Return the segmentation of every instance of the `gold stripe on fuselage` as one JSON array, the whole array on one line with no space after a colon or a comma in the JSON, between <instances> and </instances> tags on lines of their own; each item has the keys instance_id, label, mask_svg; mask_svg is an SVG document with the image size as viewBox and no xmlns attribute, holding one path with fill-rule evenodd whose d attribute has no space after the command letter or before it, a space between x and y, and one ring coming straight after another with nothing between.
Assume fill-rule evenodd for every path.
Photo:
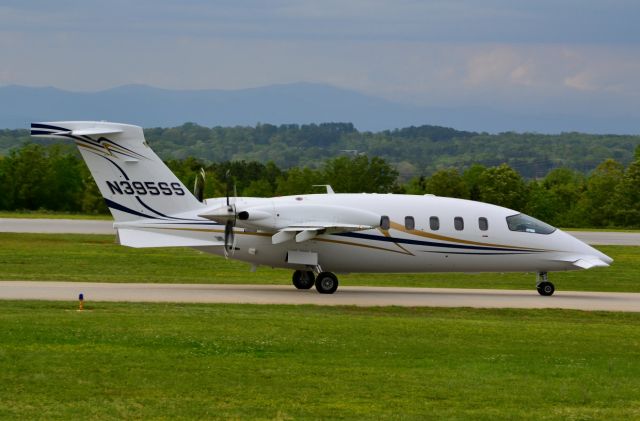
<instances>
[{"instance_id":1,"label":"gold stripe on fuselage","mask_svg":"<svg viewBox=\"0 0 640 421\"><path fill-rule=\"evenodd\" d=\"M500 244L479 242L470 240L465 240L441 235L428 233L426 232L415 230L408 230L402 225L392 221L389 227L394 229L411 235L438 240L461 244L491 247L496 247L514 249L534 251L551 251L547 250L527 247Z\"/></svg>"}]
</instances>

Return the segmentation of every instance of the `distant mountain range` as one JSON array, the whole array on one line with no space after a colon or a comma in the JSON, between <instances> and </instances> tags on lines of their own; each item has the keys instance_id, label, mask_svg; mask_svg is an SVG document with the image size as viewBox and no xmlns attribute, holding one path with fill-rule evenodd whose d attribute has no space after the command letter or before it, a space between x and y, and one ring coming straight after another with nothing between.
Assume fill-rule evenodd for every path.
<instances>
[{"instance_id":1,"label":"distant mountain range","mask_svg":"<svg viewBox=\"0 0 640 421\"><path fill-rule=\"evenodd\" d=\"M360 130L376 131L428 124L451 127L458 129L495 133L507 131L554 133L565 131L577 131L591 133L640 134L640 125L632 119L548 114L536 115L516 115L485 108L460 107L454 108L423 107L396 103L383 99L327 85L310 83L295 83L236 90L169 90L140 85L128 85L97 92L73 92L52 88L37 88L18 86L0 87L0 128L24 128L34 121L75 120L105 120L129 123L147 127L172 127L187 122L194 122L204 126L253 126L257 123L286 124L292 123L351 122Z\"/></svg>"}]
</instances>

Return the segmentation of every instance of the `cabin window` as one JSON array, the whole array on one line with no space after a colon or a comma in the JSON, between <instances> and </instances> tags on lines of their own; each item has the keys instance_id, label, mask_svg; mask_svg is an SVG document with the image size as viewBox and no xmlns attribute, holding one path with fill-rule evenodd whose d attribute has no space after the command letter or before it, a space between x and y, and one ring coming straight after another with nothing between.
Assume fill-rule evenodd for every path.
<instances>
[{"instance_id":1,"label":"cabin window","mask_svg":"<svg viewBox=\"0 0 640 421\"><path fill-rule=\"evenodd\" d=\"M405 228L408 230L414 230L415 228L415 222L414 217L410 216L406 216L405 219Z\"/></svg>"},{"instance_id":2,"label":"cabin window","mask_svg":"<svg viewBox=\"0 0 640 421\"><path fill-rule=\"evenodd\" d=\"M454 226L456 230L460 231L464 229L464 222L462 217L455 217L454 220Z\"/></svg>"},{"instance_id":3,"label":"cabin window","mask_svg":"<svg viewBox=\"0 0 640 421\"><path fill-rule=\"evenodd\" d=\"M479 229L482 231L487 231L488 229L488 222L487 218L483 217L481 217L478 219Z\"/></svg>"},{"instance_id":4,"label":"cabin window","mask_svg":"<svg viewBox=\"0 0 640 421\"><path fill-rule=\"evenodd\" d=\"M555 228L545 223L527 215L523 214L517 214L507 217L506 219L508 226L511 231L525 232L530 233L545 234L549 234L555 231Z\"/></svg>"},{"instance_id":5,"label":"cabin window","mask_svg":"<svg viewBox=\"0 0 640 421\"><path fill-rule=\"evenodd\" d=\"M429 218L429 222L430 228L431 230L435 231L439 230L440 225L439 222L439 218L436 216L432 216Z\"/></svg>"},{"instance_id":6,"label":"cabin window","mask_svg":"<svg viewBox=\"0 0 640 421\"><path fill-rule=\"evenodd\" d=\"M380 225L381 229L385 230L389 230L390 226L390 220L388 216L381 216Z\"/></svg>"}]
</instances>

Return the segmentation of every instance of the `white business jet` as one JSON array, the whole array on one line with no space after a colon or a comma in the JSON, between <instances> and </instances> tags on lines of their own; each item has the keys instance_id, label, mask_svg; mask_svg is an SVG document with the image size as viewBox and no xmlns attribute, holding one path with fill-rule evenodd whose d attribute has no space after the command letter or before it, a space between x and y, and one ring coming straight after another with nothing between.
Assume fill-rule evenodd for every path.
<instances>
[{"instance_id":1,"label":"white business jet","mask_svg":"<svg viewBox=\"0 0 640 421\"><path fill-rule=\"evenodd\" d=\"M327 185L326 193L268 198L228 197L199 200L178 179L146 143L142 129L137 126L104 122L64 121L31 124L31 136L72 139L79 148L114 218L119 244L132 247L188 247L260 265L293 269L293 286L299 289L308 289L315 285L318 293L329 294L336 292L339 283L335 273L362 272L536 272L537 291L543 296L551 296L555 289L547 277L547 272L583 269L610 265L612 259L568 234L545 223L513 210L480 202L429 195L365 194L337 194Z\"/></svg>"}]
</instances>

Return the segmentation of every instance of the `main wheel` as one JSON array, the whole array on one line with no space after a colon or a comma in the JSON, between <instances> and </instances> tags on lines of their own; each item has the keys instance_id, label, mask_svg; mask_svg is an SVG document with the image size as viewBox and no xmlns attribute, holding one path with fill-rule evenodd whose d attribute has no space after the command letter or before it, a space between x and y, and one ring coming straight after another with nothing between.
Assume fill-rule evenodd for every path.
<instances>
[{"instance_id":1,"label":"main wheel","mask_svg":"<svg viewBox=\"0 0 640 421\"><path fill-rule=\"evenodd\" d=\"M553 284L553 283L546 281L542 282L537 285L537 290L541 296L550 296L554 294L555 288Z\"/></svg>"},{"instance_id":2,"label":"main wheel","mask_svg":"<svg viewBox=\"0 0 640 421\"><path fill-rule=\"evenodd\" d=\"M314 275L312 271L304 271L296 270L293 274L292 279L293 285L298 289L310 289L314 284L315 279Z\"/></svg>"},{"instance_id":3,"label":"main wheel","mask_svg":"<svg viewBox=\"0 0 640 421\"><path fill-rule=\"evenodd\" d=\"M328 272L321 272L317 277L315 281L315 286L317 291L322 294L333 294L337 290L338 286L338 280L336 276L332 273Z\"/></svg>"}]
</instances>

